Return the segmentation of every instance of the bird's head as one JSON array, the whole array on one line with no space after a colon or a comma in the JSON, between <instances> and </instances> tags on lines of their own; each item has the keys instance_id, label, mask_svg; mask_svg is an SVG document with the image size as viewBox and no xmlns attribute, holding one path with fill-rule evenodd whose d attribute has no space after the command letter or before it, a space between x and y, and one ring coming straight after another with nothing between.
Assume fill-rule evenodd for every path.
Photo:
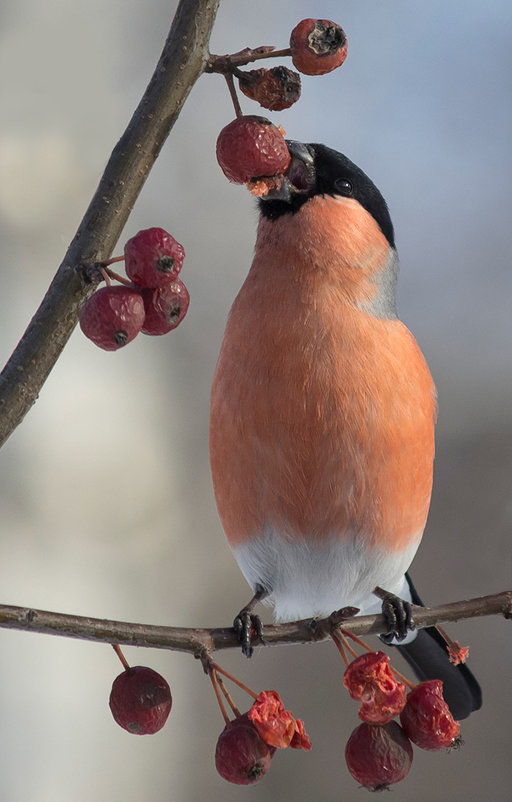
<instances>
[{"instance_id":1,"label":"bird's head","mask_svg":"<svg viewBox=\"0 0 512 802\"><path fill-rule=\"evenodd\" d=\"M286 140L291 156L291 161L279 189L274 189L260 199L260 212L267 219L274 220L286 214L294 214L311 199L317 196L352 199L370 214L378 225L391 247L395 247L393 227L386 202L378 189L368 176L355 164L343 154L321 144L306 144L292 140Z\"/></svg>"}]
</instances>

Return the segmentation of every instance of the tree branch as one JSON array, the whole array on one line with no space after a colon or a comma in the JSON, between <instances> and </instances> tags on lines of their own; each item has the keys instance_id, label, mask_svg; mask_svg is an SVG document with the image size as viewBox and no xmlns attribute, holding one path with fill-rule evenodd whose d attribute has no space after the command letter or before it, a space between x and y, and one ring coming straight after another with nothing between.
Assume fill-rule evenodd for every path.
<instances>
[{"instance_id":1,"label":"tree branch","mask_svg":"<svg viewBox=\"0 0 512 802\"><path fill-rule=\"evenodd\" d=\"M152 78L126 130L112 152L95 194L59 269L38 309L14 352L0 375L0 446L22 420L37 398L40 390L75 327L82 306L95 286L86 282L79 269L81 264L104 260L111 254L144 183L192 87L207 65L209 57L208 43L220 0L180 0L168 37Z\"/></svg>"},{"instance_id":2,"label":"tree branch","mask_svg":"<svg viewBox=\"0 0 512 802\"><path fill-rule=\"evenodd\" d=\"M55 635L91 641L164 649L191 653L199 657L206 652L239 647L233 628L200 629L146 625L71 615L0 604L0 627ZM381 615L376 615L344 617L342 610L326 618L312 621L308 619L279 625L264 625L265 645L309 643L327 639L333 629L341 625L345 631L360 635L377 634L386 630L385 618ZM500 614L508 619L512 617L512 590L500 593L452 603L431 608L414 606L414 619L417 629L449 621L456 621L476 617ZM353 612L353 608L347 608L347 612Z\"/></svg>"}]
</instances>

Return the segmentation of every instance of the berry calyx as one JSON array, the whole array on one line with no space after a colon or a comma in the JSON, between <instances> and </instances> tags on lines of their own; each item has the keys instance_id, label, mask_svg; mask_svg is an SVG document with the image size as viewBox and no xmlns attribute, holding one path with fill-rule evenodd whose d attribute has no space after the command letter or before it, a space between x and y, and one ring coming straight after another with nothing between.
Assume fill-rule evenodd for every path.
<instances>
[{"instance_id":1,"label":"berry calyx","mask_svg":"<svg viewBox=\"0 0 512 802\"><path fill-rule=\"evenodd\" d=\"M140 231L125 244L124 252L126 273L133 283L141 287L154 287L163 286L173 281L178 275L181 269L185 255L183 247L177 240L164 230L158 227L154 227Z\"/></svg>"},{"instance_id":2,"label":"berry calyx","mask_svg":"<svg viewBox=\"0 0 512 802\"><path fill-rule=\"evenodd\" d=\"M248 785L253 784L261 780L270 767L273 751L262 739L245 713L227 724L218 739L216 747L215 758L216 769L223 778L232 783L242 785Z\"/></svg>"},{"instance_id":3,"label":"berry calyx","mask_svg":"<svg viewBox=\"0 0 512 802\"><path fill-rule=\"evenodd\" d=\"M367 723L384 724L394 718L405 706L407 697L405 685L397 680L391 670L389 657L381 651L364 653L352 661L345 671L343 682L353 699L361 700L361 707L359 711L359 717Z\"/></svg>"},{"instance_id":4,"label":"berry calyx","mask_svg":"<svg viewBox=\"0 0 512 802\"><path fill-rule=\"evenodd\" d=\"M114 680L109 699L109 704L113 717L119 725L130 733L140 735L156 733L163 727L169 715L172 705L172 699L169 685L162 676L150 668L141 666L129 667Z\"/></svg>"},{"instance_id":5,"label":"berry calyx","mask_svg":"<svg viewBox=\"0 0 512 802\"><path fill-rule=\"evenodd\" d=\"M135 288L120 286L108 286L98 289L86 302L81 311L79 320L81 329L86 336L102 349L110 351L117 350L133 340L141 330L145 319L144 305L140 293Z\"/></svg>"},{"instance_id":6,"label":"berry calyx","mask_svg":"<svg viewBox=\"0 0 512 802\"><path fill-rule=\"evenodd\" d=\"M383 725L362 723L352 732L346 745L345 754L346 763L349 771L356 781L366 788L375 791L383 790L405 778L411 767L413 756L413 750L410 742L403 730L397 722L391 721Z\"/></svg>"},{"instance_id":7,"label":"berry calyx","mask_svg":"<svg viewBox=\"0 0 512 802\"><path fill-rule=\"evenodd\" d=\"M218 163L230 182L241 184L251 179L263 176L272 176L284 173L290 162L290 155L283 135L280 130L266 118L254 115L249 115L236 118L221 130L216 143L216 152Z\"/></svg>"},{"instance_id":8,"label":"berry calyx","mask_svg":"<svg viewBox=\"0 0 512 802\"><path fill-rule=\"evenodd\" d=\"M178 326L186 315L191 300L186 286L179 278L167 286L154 288L142 288L141 293L145 311L145 319L142 329L143 333L149 335L164 335Z\"/></svg>"},{"instance_id":9,"label":"berry calyx","mask_svg":"<svg viewBox=\"0 0 512 802\"><path fill-rule=\"evenodd\" d=\"M264 68L238 72L239 84L241 90L247 97L258 102L262 107L274 111L282 110L290 107L300 98L301 90L301 83L299 74L283 66L279 66L268 69Z\"/></svg>"},{"instance_id":10,"label":"berry calyx","mask_svg":"<svg viewBox=\"0 0 512 802\"><path fill-rule=\"evenodd\" d=\"M345 61L348 46L346 34L339 25L329 20L308 18L301 21L293 30L290 37L290 47L293 63L299 72L309 75L321 75L329 72L340 66Z\"/></svg>"},{"instance_id":11,"label":"berry calyx","mask_svg":"<svg viewBox=\"0 0 512 802\"><path fill-rule=\"evenodd\" d=\"M453 746L459 734L460 725L453 717L442 693L443 684L441 680L429 680L418 684L408 693L406 704L400 715L401 724L408 737L419 747L427 750L434 751Z\"/></svg>"}]
</instances>

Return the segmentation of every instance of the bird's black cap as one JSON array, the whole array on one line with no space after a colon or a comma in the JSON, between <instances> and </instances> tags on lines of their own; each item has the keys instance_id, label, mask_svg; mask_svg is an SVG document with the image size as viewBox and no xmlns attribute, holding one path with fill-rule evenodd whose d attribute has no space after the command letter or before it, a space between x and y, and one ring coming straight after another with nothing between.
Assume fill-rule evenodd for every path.
<instances>
[{"instance_id":1,"label":"bird's black cap","mask_svg":"<svg viewBox=\"0 0 512 802\"><path fill-rule=\"evenodd\" d=\"M292 158L280 188L271 191L259 200L260 213L267 219L275 220L286 214L295 214L310 198L320 195L340 196L352 198L360 203L374 218L391 246L395 248L394 231L386 201L371 179L354 163L343 154L320 144L305 144L289 140L287 142Z\"/></svg>"}]
</instances>

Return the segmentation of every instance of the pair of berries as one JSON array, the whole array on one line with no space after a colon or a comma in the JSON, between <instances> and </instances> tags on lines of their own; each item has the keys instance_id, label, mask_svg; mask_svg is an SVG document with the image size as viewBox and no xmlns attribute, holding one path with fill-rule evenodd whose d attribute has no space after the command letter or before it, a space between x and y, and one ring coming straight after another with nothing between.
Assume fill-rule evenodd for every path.
<instances>
[{"instance_id":1,"label":"pair of berries","mask_svg":"<svg viewBox=\"0 0 512 802\"><path fill-rule=\"evenodd\" d=\"M347 53L347 38L341 26L329 20L303 19L293 30L290 37L290 52L293 64L299 72L308 75L323 75L339 67L345 61ZM290 107L299 99L301 92L301 83L299 74L283 66L268 69L263 68L245 71L236 70L235 74L238 78L241 91L249 98L256 101L265 108L274 111L279 111Z\"/></svg>"},{"instance_id":2,"label":"pair of berries","mask_svg":"<svg viewBox=\"0 0 512 802\"><path fill-rule=\"evenodd\" d=\"M352 733L346 745L345 756L348 769L354 778L362 785L372 790L381 790L404 779L411 767L413 755L411 742L424 749L434 751L453 746L459 734L459 724L453 718L442 694L443 683L439 680L428 680L413 687L407 695L405 685L397 680L389 665L389 657L381 652L370 652L355 659L346 669L343 681L352 698L361 701L359 716L363 721ZM397 714L400 718L400 725L393 719Z\"/></svg>"},{"instance_id":3,"label":"pair of berries","mask_svg":"<svg viewBox=\"0 0 512 802\"><path fill-rule=\"evenodd\" d=\"M215 762L218 773L229 782L240 785L248 785L259 781L267 772L277 748L311 749L311 743L304 729L303 721L294 718L290 711L286 710L277 692L272 690L259 693L249 711L228 722L219 737L216 745Z\"/></svg>"},{"instance_id":4,"label":"pair of berries","mask_svg":"<svg viewBox=\"0 0 512 802\"><path fill-rule=\"evenodd\" d=\"M132 341L139 332L151 335L162 335L177 327L187 313L190 299L187 288L179 277L185 254L183 247L167 232L160 228L150 228L139 232L126 243L124 250L125 271L132 284L109 285L96 291L84 305L80 317L80 326L84 334L103 350L116 350Z\"/></svg>"}]
</instances>

